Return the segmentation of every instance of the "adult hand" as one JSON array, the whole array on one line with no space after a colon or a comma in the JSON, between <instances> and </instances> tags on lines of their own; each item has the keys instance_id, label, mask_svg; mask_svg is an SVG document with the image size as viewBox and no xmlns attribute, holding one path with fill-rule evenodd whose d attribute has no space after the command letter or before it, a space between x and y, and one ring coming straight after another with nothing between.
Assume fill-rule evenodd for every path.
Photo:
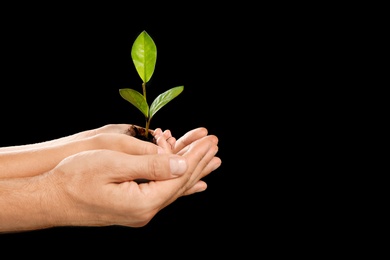
<instances>
[{"instance_id":1,"label":"adult hand","mask_svg":"<svg viewBox=\"0 0 390 260\"><path fill-rule=\"evenodd\" d=\"M45 142L27 145L0 148L0 178L12 178L33 176L41 174L53 168L62 160L68 156L84 151L99 149L106 149L134 154L154 154L161 150L158 146L150 142L143 141L134 137L134 132L131 131L133 125L123 124L110 124L99 128L85 131L69 136ZM160 129L156 130L161 138L170 139L171 143L174 139L170 138L171 134L169 130L164 132ZM171 151L164 148L165 152ZM153 130L149 131L154 134Z\"/></svg>"},{"instance_id":2,"label":"adult hand","mask_svg":"<svg viewBox=\"0 0 390 260\"><path fill-rule=\"evenodd\" d=\"M159 153L140 155L129 154L122 151L106 150L91 150L78 153L70 156L61 161L57 166L43 175L26 178L4 180L0 182L0 189L2 193L0 200L0 208L7 209L0 214L0 231L5 232L38 229L59 226L97 226L120 225L132 227L138 227L146 225L158 212L181 196L188 195L205 190L208 186L201 179L216 169L221 165L221 160L216 155L218 148L218 137L211 135L207 135L191 143L179 151L180 155L168 153ZM192 139L191 134L178 143L179 148ZM152 181L144 183L138 183L134 181L140 178L146 178Z\"/></svg>"}]
</instances>

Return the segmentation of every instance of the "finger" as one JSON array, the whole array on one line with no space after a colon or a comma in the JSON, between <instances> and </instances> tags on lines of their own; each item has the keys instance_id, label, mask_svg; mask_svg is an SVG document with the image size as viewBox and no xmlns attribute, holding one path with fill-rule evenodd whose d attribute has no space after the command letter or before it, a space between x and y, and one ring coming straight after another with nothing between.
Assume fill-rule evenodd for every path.
<instances>
[{"instance_id":1,"label":"finger","mask_svg":"<svg viewBox=\"0 0 390 260\"><path fill-rule=\"evenodd\" d=\"M176 138L172 136L171 131L169 130L165 130L163 133L163 135L170 146L172 150L173 149L174 149L176 142Z\"/></svg>"},{"instance_id":2,"label":"finger","mask_svg":"<svg viewBox=\"0 0 390 260\"><path fill-rule=\"evenodd\" d=\"M207 188L207 183L201 180L196 183L196 184L185 191L182 196L186 196L191 195L195 193L202 192L206 190Z\"/></svg>"},{"instance_id":3,"label":"finger","mask_svg":"<svg viewBox=\"0 0 390 260\"><path fill-rule=\"evenodd\" d=\"M214 167L217 167L218 160L214 159L216 154L218 151L218 147L214 142L212 136L208 136L209 138L205 137L198 141L207 144L208 147L206 152L203 157L195 166L194 174L191 175L189 180L187 183L187 189L193 186L199 180L205 176L205 174L208 174L212 171L208 171ZM188 160L191 161L191 157L189 157ZM189 151L194 148L190 147ZM187 154L185 154L184 157L187 157ZM189 156L193 156L190 153Z\"/></svg>"},{"instance_id":4,"label":"finger","mask_svg":"<svg viewBox=\"0 0 390 260\"><path fill-rule=\"evenodd\" d=\"M161 128L156 128L153 133L153 134L156 139L164 133L162 131Z\"/></svg>"},{"instance_id":5,"label":"finger","mask_svg":"<svg viewBox=\"0 0 390 260\"><path fill-rule=\"evenodd\" d=\"M203 127L198 127L200 128L196 128L188 132L178 139L177 139L173 152L176 153L177 153L187 146L194 142L195 141L207 135L208 133L207 129Z\"/></svg>"},{"instance_id":6,"label":"finger","mask_svg":"<svg viewBox=\"0 0 390 260\"><path fill-rule=\"evenodd\" d=\"M170 138L171 137L172 137L171 131L168 129L164 131L163 134L166 139Z\"/></svg>"},{"instance_id":7,"label":"finger","mask_svg":"<svg viewBox=\"0 0 390 260\"><path fill-rule=\"evenodd\" d=\"M172 148L170 143L168 143L165 137L166 136L160 135L156 138L156 144L163 149L165 153L172 154Z\"/></svg>"},{"instance_id":8,"label":"finger","mask_svg":"<svg viewBox=\"0 0 390 260\"><path fill-rule=\"evenodd\" d=\"M217 137L214 135L208 135L201 137L198 139L192 142L197 142L202 139L205 138L206 138L210 141L217 145L219 141ZM191 146L191 144L190 144L186 146L178 152L175 154L181 155L185 154Z\"/></svg>"},{"instance_id":9,"label":"finger","mask_svg":"<svg viewBox=\"0 0 390 260\"><path fill-rule=\"evenodd\" d=\"M117 134L108 133L104 134L99 134L90 138L93 140L93 149L107 149L122 152L129 154L140 155L153 154L164 153L163 149L151 142L138 139L138 138L130 136L123 134Z\"/></svg>"},{"instance_id":10,"label":"finger","mask_svg":"<svg viewBox=\"0 0 390 260\"><path fill-rule=\"evenodd\" d=\"M200 176L201 179L206 176L220 167L221 163L221 159L217 157L214 157L203 170ZM193 186L188 188L183 194L183 196L185 196L190 195L195 193L204 191L207 189L208 185L204 181L200 180L193 185Z\"/></svg>"},{"instance_id":11,"label":"finger","mask_svg":"<svg viewBox=\"0 0 390 260\"><path fill-rule=\"evenodd\" d=\"M173 137L170 137L166 140L169 144L171 148L172 152L176 144L176 138L172 136Z\"/></svg>"},{"instance_id":12,"label":"finger","mask_svg":"<svg viewBox=\"0 0 390 260\"><path fill-rule=\"evenodd\" d=\"M217 146L206 137L194 142L189 146L191 146L183 157L187 158L188 168L185 174L178 178L167 181L158 182L154 182L153 185L158 185L158 188L155 189L154 200L157 205L161 205L161 209L167 205L168 205L181 196L190 188L194 186L197 181L199 181L203 168L207 166L209 161L213 158L212 154L215 152L210 152L211 149L213 151L217 149L212 147ZM147 185L143 187L140 187L150 190Z\"/></svg>"},{"instance_id":13,"label":"finger","mask_svg":"<svg viewBox=\"0 0 390 260\"><path fill-rule=\"evenodd\" d=\"M208 175L212 172L216 170L221 166L222 162L220 158L216 156L214 156L206 166L207 167L204 167L200 175L200 177L201 179Z\"/></svg>"},{"instance_id":14,"label":"finger","mask_svg":"<svg viewBox=\"0 0 390 260\"><path fill-rule=\"evenodd\" d=\"M96 129L95 130L94 134L109 133L115 133L126 134L130 135L129 132L130 134L129 128L130 130L133 125L131 124L108 124Z\"/></svg>"},{"instance_id":15,"label":"finger","mask_svg":"<svg viewBox=\"0 0 390 260\"><path fill-rule=\"evenodd\" d=\"M169 130L167 132L167 130L163 132L162 131L160 128L158 128L153 132L155 133L154 137L156 140L156 144L163 149L165 153L172 153L172 148L171 143L170 143L166 140L170 138L172 139L173 138Z\"/></svg>"},{"instance_id":16,"label":"finger","mask_svg":"<svg viewBox=\"0 0 390 260\"><path fill-rule=\"evenodd\" d=\"M173 137L170 130L165 130L163 133L162 130L159 128L158 128L154 131L155 135L154 136L156 140L156 144L164 149L165 152L170 153L174 153L172 152L174 145L175 147L176 140L177 139Z\"/></svg>"},{"instance_id":17,"label":"finger","mask_svg":"<svg viewBox=\"0 0 390 260\"><path fill-rule=\"evenodd\" d=\"M132 125L130 124L109 124L93 129L84 131L77 133L76 134L61 138L63 140L67 139L72 140L77 140L95 136L101 134L107 133L111 133L124 134L131 135L129 129L131 129Z\"/></svg>"},{"instance_id":18,"label":"finger","mask_svg":"<svg viewBox=\"0 0 390 260\"><path fill-rule=\"evenodd\" d=\"M101 168L107 168L107 176L109 176L109 182L114 182L114 183L130 181L141 179L157 181L155 180L165 180L179 177L185 173L188 167L187 161L184 157L171 154L165 154L145 155L141 156L135 155L130 155L114 151L104 150L100 150L99 159L98 161Z\"/></svg>"}]
</instances>

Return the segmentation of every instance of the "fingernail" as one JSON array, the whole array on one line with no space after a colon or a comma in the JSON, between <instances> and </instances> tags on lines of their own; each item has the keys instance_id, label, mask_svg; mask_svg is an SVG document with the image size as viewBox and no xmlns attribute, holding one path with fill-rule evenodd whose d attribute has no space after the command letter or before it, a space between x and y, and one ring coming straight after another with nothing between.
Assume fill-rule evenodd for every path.
<instances>
[{"instance_id":1,"label":"fingernail","mask_svg":"<svg viewBox=\"0 0 390 260\"><path fill-rule=\"evenodd\" d=\"M170 165L171 173L176 176L184 174L187 169L187 164L185 159L181 157L176 156L170 158Z\"/></svg>"}]
</instances>

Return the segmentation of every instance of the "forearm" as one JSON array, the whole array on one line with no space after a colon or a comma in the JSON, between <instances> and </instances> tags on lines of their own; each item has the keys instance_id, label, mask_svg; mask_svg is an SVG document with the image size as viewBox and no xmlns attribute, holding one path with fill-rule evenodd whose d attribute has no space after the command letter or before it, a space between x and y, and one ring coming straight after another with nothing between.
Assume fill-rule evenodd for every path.
<instances>
[{"instance_id":1,"label":"forearm","mask_svg":"<svg viewBox=\"0 0 390 260\"><path fill-rule=\"evenodd\" d=\"M0 152L0 179L7 178L27 177L41 174L55 167L61 160L70 155L84 150L91 149L91 143L87 140L83 140L75 141L57 145L45 146L19 150L4 152Z\"/></svg>"},{"instance_id":2,"label":"forearm","mask_svg":"<svg viewBox=\"0 0 390 260\"><path fill-rule=\"evenodd\" d=\"M0 147L0 154L5 152L9 152L24 151L43 148L47 148L47 147L60 145L73 141L81 139L85 137L88 137L89 132L92 132L89 130L87 131L86 131L71 135L52 140L31 144L21 145L2 147Z\"/></svg>"},{"instance_id":3,"label":"forearm","mask_svg":"<svg viewBox=\"0 0 390 260\"><path fill-rule=\"evenodd\" d=\"M54 226L54 218L52 218L53 210L48 210L53 207L47 205L56 200L55 195L50 191L49 187L45 187L39 177L33 177L31 178L21 178L0 180L0 233L9 232L16 232L47 228Z\"/></svg>"},{"instance_id":4,"label":"forearm","mask_svg":"<svg viewBox=\"0 0 390 260\"><path fill-rule=\"evenodd\" d=\"M98 134L103 133L119 133L129 135L135 135L130 130L132 125L124 124L109 124L95 129L87 130L67 136L52 140L38 143L22 145L5 147L0 147L0 153L5 152L25 151L27 150L45 148L53 146L63 145L63 144L91 137ZM152 132L155 130L148 130Z\"/></svg>"}]
</instances>

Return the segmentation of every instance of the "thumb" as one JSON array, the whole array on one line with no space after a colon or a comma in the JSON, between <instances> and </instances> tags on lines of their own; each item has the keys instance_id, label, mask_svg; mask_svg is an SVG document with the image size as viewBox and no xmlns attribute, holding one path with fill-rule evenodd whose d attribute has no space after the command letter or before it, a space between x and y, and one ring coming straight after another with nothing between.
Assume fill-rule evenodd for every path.
<instances>
[{"instance_id":1,"label":"thumb","mask_svg":"<svg viewBox=\"0 0 390 260\"><path fill-rule=\"evenodd\" d=\"M120 162L114 164L117 170L113 171L111 176L115 182L120 182L136 180L137 182L141 182L157 180L165 180L179 177L185 173L188 167L187 160L185 157L173 154L159 154L137 155L131 155L123 153L118 153L117 155Z\"/></svg>"}]
</instances>

